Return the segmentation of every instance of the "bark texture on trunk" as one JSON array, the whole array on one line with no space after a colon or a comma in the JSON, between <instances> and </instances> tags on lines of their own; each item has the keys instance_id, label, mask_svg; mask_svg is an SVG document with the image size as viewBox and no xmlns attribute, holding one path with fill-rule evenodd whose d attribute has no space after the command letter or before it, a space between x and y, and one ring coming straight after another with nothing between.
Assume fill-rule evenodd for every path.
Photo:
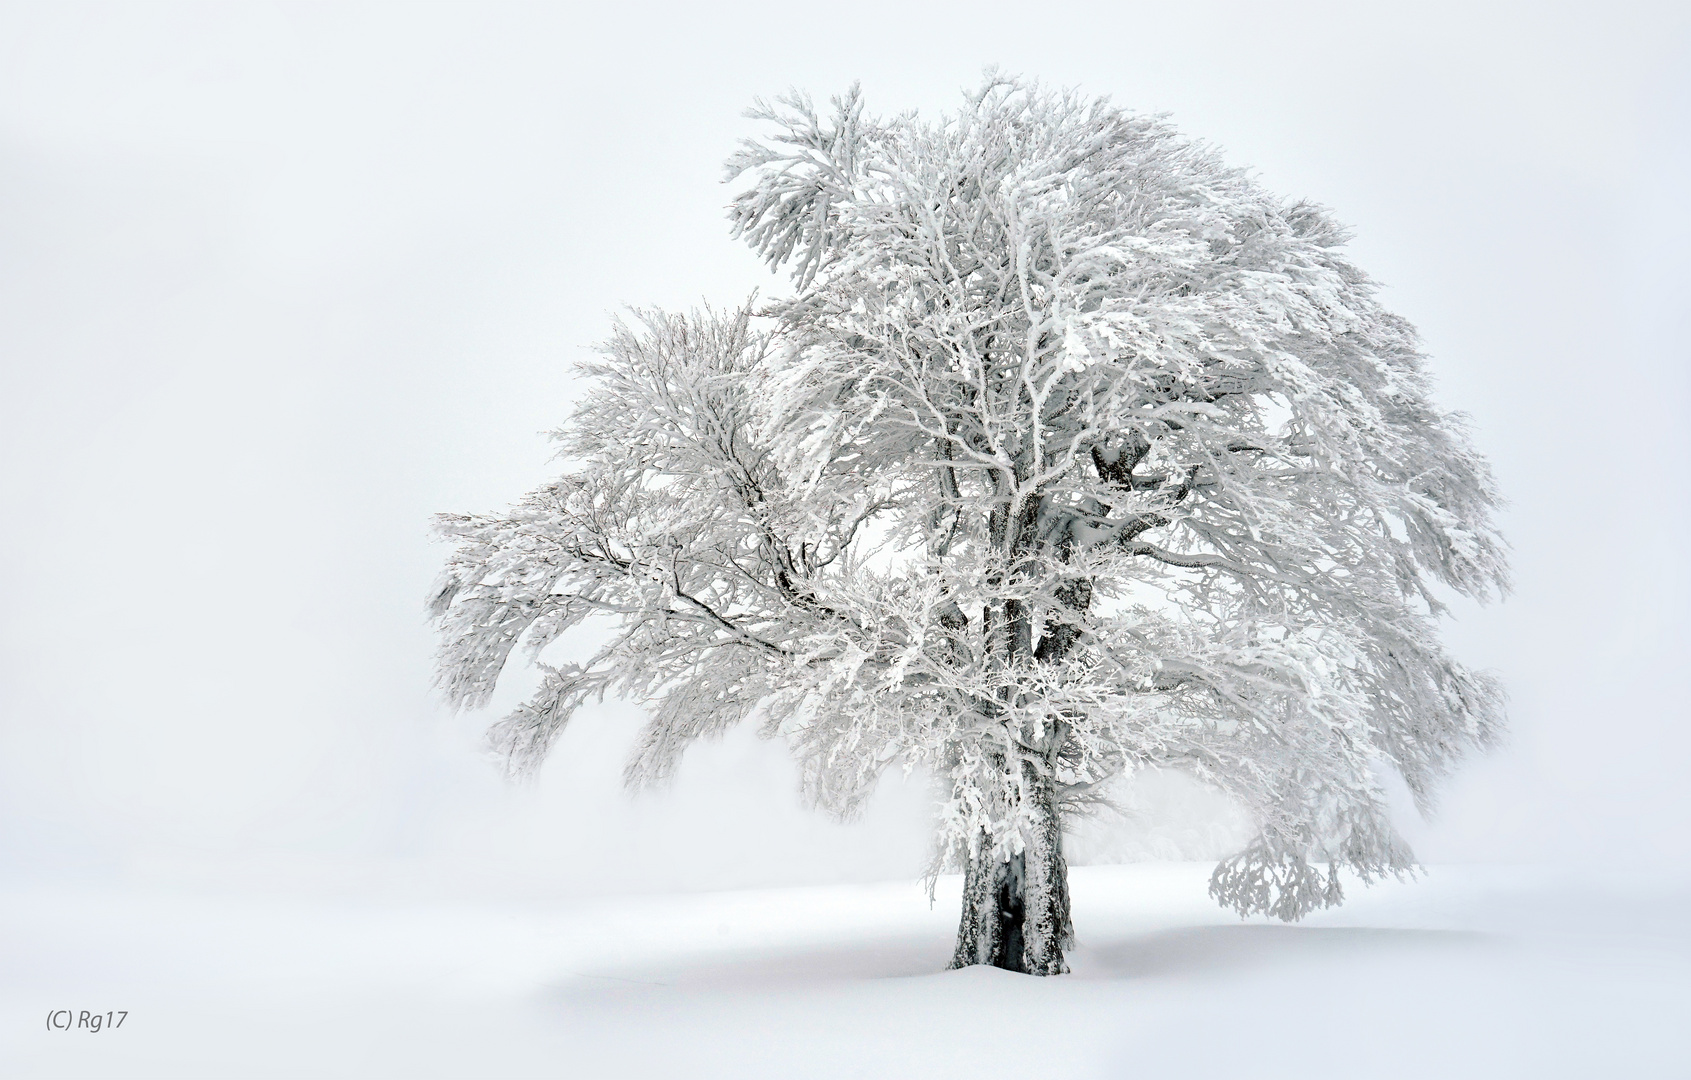
<instances>
[{"instance_id":1,"label":"bark texture on trunk","mask_svg":"<svg viewBox=\"0 0 1691 1080\"><path fill-rule=\"evenodd\" d=\"M1006 729L1008 750L1000 762L1001 790L1009 820L1020 822L1020 849L1003 858L996 854L993 839L984 832L977 838L977 853L966 859L961 919L952 968L982 964L1034 975L1057 975L1069 970L1062 953L1072 945L1069 893L1055 778L1056 758L1067 732L1064 725L1045 725L1042 733ZM1044 639L1035 650L1035 608L1014 596L984 606L982 615L987 654L1006 668L1061 660L1078 639L1078 619L1090 604L1092 585L1087 579L1073 579L1058 587L1057 598L1068 616L1047 615ZM1011 577L1028 572L1018 563L1043 543L1038 530L1041 496L1008 499L990 515L992 541L1010 556ZM1000 692L1004 706L1022 707L1019 697L1007 688ZM1026 481L1025 469L1017 468L1016 483ZM1059 556L1066 563L1069 549L1065 540ZM999 584L1004 578L994 575L988 581Z\"/></svg>"},{"instance_id":2,"label":"bark texture on trunk","mask_svg":"<svg viewBox=\"0 0 1691 1080\"><path fill-rule=\"evenodd\" d=\"M966 860L959 934L951 966L957 968L980 964L1033 975L1058 975L1069 971L1062 952L1072 945L1067 869L1062 850L1062 834L1052 779L1029 760L1021 764L1024 796L1030 800L1030 825L1023 837L1023 850L1005 859L994 858L989 838L982 834L978 855Z\"/></svg>"},{"instance_id":3,"label":"bark texture on trunk","mask_svg":"<svg viewBox=\"0 0 1691 1080\"><path fill-rule=\"evenodd\" d=\"M1023 763L1024 781L1029 790L1035 792L1039 814L1031 830L1033 834L1024 850L1023 888L1022 963L1018 970L1037 975L1053 975L1067 973L1069 969L1064 959L1064 950L1072 946L1073 937L1066 863L1062 846L1062 826L1056 803L1055 783L1048 770L1035 770L1032 763Z\"/></svg>"}]
</instances>

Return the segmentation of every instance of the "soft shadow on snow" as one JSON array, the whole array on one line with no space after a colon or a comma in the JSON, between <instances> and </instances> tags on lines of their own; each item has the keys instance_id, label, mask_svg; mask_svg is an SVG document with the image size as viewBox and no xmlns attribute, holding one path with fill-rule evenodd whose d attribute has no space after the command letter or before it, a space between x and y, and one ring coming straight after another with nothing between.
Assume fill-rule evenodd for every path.
<instances>
[{"instance_id":1,"label":"soft shadow on snow","mask_svg":"<svg viewBox=\"0 0 1691 1080\"><path fill-rule=\"evenodd\" d=\"M1075 947L1068 955L1075 979L1128 981L1216 976L1253 968L1289 968L1308 963L1358 962L1405 952L1423 956L1505 947L1505 938L1473 931L1363 927L1252 925L1188 927ZM822 947L774 947L737 951L665 963L602 967L557 973L547 990L564 998L638 992L646 988L670 988L687 991L752 991L797 988L847 982L925 977L952 978L1018 977L986 967L949 972L950 942L925 935L876 938L849 945Z\"/></svg>"},{"instance_id":2,"label":"soft shadow on snow","mask_svg":"<svg viewBox=\"0 0 1691 1080\"><path fill-rule=\"evenodd\" d=\"M1434 952L1501 946L1501 940L1492 935L1471 931L1370 927L1327 927L1248 924L1244 925L1187 927L1074 950L1068 955L1075 975L1082 978L1137 979L1219 974L1246 968L1295 965L1301 962L1366 961L1369 954L1395 951Z\"/></svg>"},{"instance_id":3,"label":"soft shadow on snow","mask_svg":"<svg viewBox=\"0 0 1691 1080\"><path fill-rule=\"evenodd\" d=\"M1302 964L1361 963L1405 953L1433 956L1505 947L1506 939L1479 931L1361 926L1292 926L1273 924L1197 925L1116 937L1092 935L1067 953L1075 979L1129 981L1216 976L1253 968L1294 968ZM856 941L824 945L797 943L772 944L759 948L721 949L639 963L596 965L557 973L548 982L548 992L564 998L595 997L659 987L687 991L735 991L786 990L840 983L925 977L963 979L1019 976L985 967L948 972L952 942L946 934L930 933L865 934Z\"/></svg>"},{"instance_id":4,"label":"soft shadow on snow","mask_svg":"<svg viewBox=\"0 0 1691 1080\"><path fill-rule=\"evenodd\" d=\"M694 990L754 990L932 975L944 970L950 958L950 943L927 936L899 935L825 947L779 946L731 951L670 962L598 967L564 973L549 988L563 996L599 995L619 989L636 990L641 987L661 987Z\"/></svg>"}]
</instances>

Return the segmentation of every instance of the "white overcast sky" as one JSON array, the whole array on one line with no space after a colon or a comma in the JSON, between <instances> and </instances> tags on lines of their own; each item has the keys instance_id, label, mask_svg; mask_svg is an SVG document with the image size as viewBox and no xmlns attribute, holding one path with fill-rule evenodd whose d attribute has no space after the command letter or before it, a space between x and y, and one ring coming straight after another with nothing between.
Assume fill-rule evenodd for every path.
<instances>
[{"instance_id":1,"label":"white overcast sky","mask_svg":"<svg viewBox=\"0 0 1691 1080\"><path fill-rule=\"evenodd\" d=\"M481 718L450 719L428 692L431 645L420 602L444 552L425 531L432 512L496 510L549 476L543 431L561 422L576 391L570 368L622 304L732 303L775 282L727 232L719 163L754 127L740 115L753 99L800 87L823 98L860 79L874 111L948 110L988 63L1170 116L1282 193L1325 203L1356 230L1355 255L1424 334L1444 404L1468 412L1509 496L1519 593L1503 606L1461 609L1450 636L1461 656L1503 673L1513 698L1513 743L1459 775L1435 824L1405 823L1425 859L1681 859L1686 852L1691 590L1686 569L1691 227L1691 22L1685 5L924 4L758 5L0 5L0 767L0 872L126 876L247 859L342 869L412 858L463 867L530 862L559 881L639 888L915 874L923 858L921 791L894 784L863 824L839 827L802 811L777 749L740 739L691 754L678 791L628 800L616 786L632 710L615 705L584 715L535 791L508 793L474 751Z\"/></svg>"}]
</instances>

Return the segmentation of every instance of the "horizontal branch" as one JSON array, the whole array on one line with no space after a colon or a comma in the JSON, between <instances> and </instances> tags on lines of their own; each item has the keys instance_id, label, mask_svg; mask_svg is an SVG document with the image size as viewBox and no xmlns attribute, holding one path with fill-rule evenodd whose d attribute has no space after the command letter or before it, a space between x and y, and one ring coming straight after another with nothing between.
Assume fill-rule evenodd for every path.
<instances>
[{"instance_id":1,"label":"horizontal branch","mask_svg":"<svg viewBox=\"0 0 1691 1080\"><path fill-rule=\"evenodd\" d=\"M1217 567L1248 575L1253 573L1249 568L1220 556L1207 554L1183 555L1144 541L1133 540L1122 543L1120 548L1129 555L1145 555L1167 564L1187 568L1206 568Z\"/></svg>"}]
</instances>

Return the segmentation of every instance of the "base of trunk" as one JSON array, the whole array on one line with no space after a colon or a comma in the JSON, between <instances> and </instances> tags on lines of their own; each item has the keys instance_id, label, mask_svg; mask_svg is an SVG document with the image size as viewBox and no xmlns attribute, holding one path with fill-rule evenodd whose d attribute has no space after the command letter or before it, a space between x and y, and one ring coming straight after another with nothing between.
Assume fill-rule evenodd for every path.
<instances>
[{"instance_id":1,"label":"base of trunk","mask_svg":"<svg viewBox=\"0 0 1691 1080\"><path fill-rule=\"evenodd\" d=\"M965 869L961 919L951 968L984 965L1040 976L1068 973L1063 951L1073 945L1066 863L1063 854L1060 822L1052 799L1042 806L1031 835L1024 837L1023 850L1004 859L995 858L988 836L979 836L978 855L969 858ZM1049 785L1036 783L1035 795L1045 795Z\"/></svg>"}]
</instances>

